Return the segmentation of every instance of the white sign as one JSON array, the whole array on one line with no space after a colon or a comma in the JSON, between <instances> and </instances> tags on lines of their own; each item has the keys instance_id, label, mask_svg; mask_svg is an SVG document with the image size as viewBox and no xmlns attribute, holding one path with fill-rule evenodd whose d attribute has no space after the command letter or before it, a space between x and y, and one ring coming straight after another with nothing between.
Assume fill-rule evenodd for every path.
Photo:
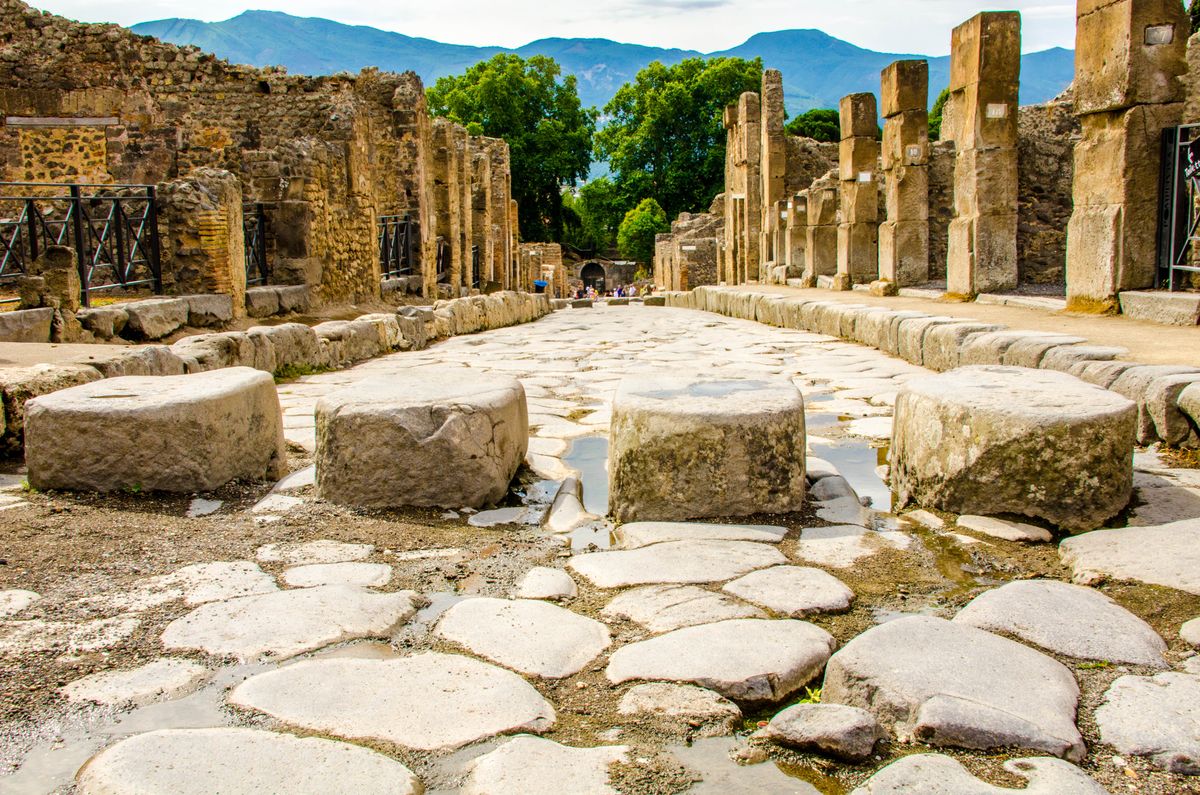
<instances>
[{"instance_id":1,"label":"white sign","mask_svg":"<svg viewBox=\"0 0 1200 795\"><path fill-rule=\"evenodd\" d=\"M990 103L986 106L985 115L987 119L1005 119L1008 115L1008 107L1006 103Z\"/></svg>"},{"instance_id":2,"label":"white sign","mask_svg":"<svg viewBox=\"0 0 1200 795\"><path fill-rule=\"evenodd\" d=\"M865 171L858 173L857 181L861 183L868 183L873 180L873 176L872 172Z\"/></svg>"},{"instance_id":3,"label":"white sign","mask_svg":"<svg viewBox=\"0 0 1200 795\"><path fill-rule=\"evenodd\" d=\"M1174 25L1172 24L1146 26L1145 30L1144 41L1146 45L1152 46L1172 44L1174 38Z\"/></svg>"},{"instance_id":4,"label":"white sign","mask_svg":"<svg viewBox=\"0 0 1200 795\"><path fill-rule=\"evenodd\" d=\"M781 211L780 214L780 218L786 220L788 217L788 213L785 211Z\"/></svg>"},{"instance_id":5,"label":"white sign","mask_svg":"<svg viewBox=\"0 0 1200 795\"><path fill-rule=\"evenodd\" d=\"M915 160L920 158L922 153L921 147L918 145L909 145L906 150L908 159Z\"/></svg>"},{"instance_id":6,"label":"white sign","mask_svg":"<svg viewBox=\"0 0 1200 795\"><path fill-rule=\"evenodd\" d=\"M687 252L696 251L698 246L693 245L683 245L680 250Z\"/></svg>"}]
</instances>

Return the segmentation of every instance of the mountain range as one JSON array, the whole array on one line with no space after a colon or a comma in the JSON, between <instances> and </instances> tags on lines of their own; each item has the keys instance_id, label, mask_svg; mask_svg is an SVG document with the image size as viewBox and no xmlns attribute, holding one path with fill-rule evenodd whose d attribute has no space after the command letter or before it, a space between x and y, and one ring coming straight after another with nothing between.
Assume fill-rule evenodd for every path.
<instances>
[{"instance_id":1,"label":"mountain range","mask_svg":"<svg viewBox=\"0 0 1200 795\"><path fill-rule=\"evenodd\" d=\"M373 66L390 71L413 70L429 86L439 77L457 74L499 52L514 52L523 57L546 55L558 61L565 73L576 75L582 103L602 109L621 85L632 80L640 69L656 60L669 65L691 57L761 57L766 68L780 69L784 78L786 111L792 116L813 108L836 108L840 97L857 92L879 92L879 71L895 59L926 58L930 65L930 104L949 78L949 57L877 52L861 48L815 29L797 29L756 34L733 49L710 53L635 45L594 38L546 38L515 49L453 45L364 26L351 26L325 19L299 17L272 11L247 11L228 20L213 23L177 18L145 22L132 26L133 31L179 45L194 45L233 62L257 66L278 65L298 74L330 74ZM1057 47L1022 56L1021 104L1039 104L1059 94L1073 79L1074 52Z\"/></svg>"}]
</instances>

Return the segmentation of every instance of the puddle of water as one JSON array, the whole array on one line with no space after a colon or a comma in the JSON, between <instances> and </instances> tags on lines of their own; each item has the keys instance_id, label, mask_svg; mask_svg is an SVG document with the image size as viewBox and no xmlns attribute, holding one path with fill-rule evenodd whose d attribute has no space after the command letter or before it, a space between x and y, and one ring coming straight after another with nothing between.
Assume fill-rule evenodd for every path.
<instances>
[{"instance_id":1,"label":"puddle of water","mask_svg":"<svg viewBox=\"0 0 1200 795\"><path fill-rule=\"evenodd\" d=\"M462 601L465 597L453 592L435 592L424 595L430 600L430 604L418 611L405 629L421 629L427 632L444 612L457 602Z\"/></svg>"},{"instance_id":2,"label":"puddle of water","mask_svg":"<svg viewBox=\"0 0 1200 795\"><path fill-rule=\"evenodd\" d=\"M566 466L578 471L582 492L582 502L586 511L599 516L604 516L608 513L609 475L607 470L608 452L608 438L604 436L587 436L575 439L562 459Z\"/></svg>"},{"instance_id":3,"label":"puddle of water","mask_svg":"<svg viewBox=\"0 0 1200 795\"><path fill-rule=\"evenodd\" d=\"M730 752L747 744L743 738L716 737L697 740L690 746L671 746L667 748L681 762L701 776L702 780L687 790L688 795L761 795L766 792L775 795L812 795L814 788L811 777L827 778L814 769L768 761L757 764L740 765L730 757ZM821 791L841 794L841 789L828 789L823 787Z\"/></svg>"},{"instance_id":4,"label":"puddle of water","mask_svg":"<svg viewBox=\"0 0 1200 795\"><path fill-rule=\"evenodd\" d=\"M886 465L888 461L889 445L874 447L868 439L844 439L832 444L812 444L813 455L830 462L849 483L860 497L870 497L873 509L888 512L894 507L894 497L889 486L880 477L878 467Z\"/></svg>"},{"instance_id":5,"label":"puddle of water","mask_svg":"<svg viewBox=\"0 0 1200 795\"><path fill-rule=\"evenodd\" d=\"M319 652L311 655L311 659L350 659L383 660L395 659L403 656L388 644L377 641L368 641L355 643L325 651Z\"/></svg>"},{"instance_id":6,"label":"puddle of water","mask_svg":"<svg viewBox=\"0 0 1200 795\"><path fill-rule=\"evenodd\" d=\"M567 534L569 548L574 553L579 553L597 550L606 550L616 546L617 542L616 534L611 526L606 522L599 522L586 525L576 529Z\"/></svg>"},{"instance_id":7,"label":"puddle of water","mask_svg":"<svg viewBox=\"0 0 1200 795\"><path fill-rule=\"evenodd\" d=\"M770 383L760 380L714 380L694 382L683 388L658 390L638 393L642 396L657 399L669 399L687 397L724 397L741 392L756 391L769 387Z\"/></svg>"}]
</instances>

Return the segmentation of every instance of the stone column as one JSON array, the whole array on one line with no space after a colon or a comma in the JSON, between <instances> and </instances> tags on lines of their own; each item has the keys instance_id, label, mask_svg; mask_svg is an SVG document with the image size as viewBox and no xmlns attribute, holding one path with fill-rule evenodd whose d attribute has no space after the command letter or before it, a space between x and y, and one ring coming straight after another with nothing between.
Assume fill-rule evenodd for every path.
<instances>
[{"instance_id":1,"label":"stone column","mask_svg":"<svg viewBox=\"0 0 1200 795\"><path fill-rule=\"evenodd\" d=\"M740 171L738 167L740 146L737 135L738 105L732 104L725 107L723 114L723 124L726 136L725 175L724 185L725 189L722 195L724 238L719 252L718 271L718 281L728 284L736 284L737 216L738 208L736 196L744 193L744 185L739 184Z\"/></svg>"},{"instance_id":2,"label":"stone column","mask_svg":"<svg viewBox=\"0 0 1200 795\"><path fill-rule=\"evenodd\" d=\"M899 287L924 283L929 279L928 118L928 63L922 59L893 62L881 72L881 95L884 117L882 162L885 184L886 221L879 227L879 276Z\"/></svg>"},{"instance_id":3,"label":"stone column","mask_svg":"<svg viewBox=\"0 0 1200 795\"><path fill-rule=\"evenodd\" d=\"M744 172L744 192L741 205L739 222L740 230L738 272L737 283L760 280L762 208L761 159L761 141L758 132L760 121L760 102L758 94L746 92L740 96L738 108L739 142L739 166Z\"/></svg>"},{"instance_id":4,"label":"stone column","mask_svg":"<svg viewBox=\"0 0 1200 795\"><path fill-rule=\"evenodd\" d=\"M1188 16L1179 0L1078 0L1076 72L1073 97L1083 136L1076 146L1073 185L1073 212L1068 227L1066 272L1068 308L1078 311L1116 312L1119 291L1149 287L1155 283L1157 208L1162 129L1181 124L1186 89L1179 77L1187 72Z\"/></svg>"},{"instance_id":5,"label":"stone column","mask_svg":"<svg viewBox=\"0 0 1200 795\"><path fill-rule=\"evenodd\" d=\"M453 195L451 201L452 218L451 223L451 239L454 270L451 280L453 286L452 297L459 297L470 284L470 158L466 128L456 123L453 127L452 178Z\"/></svg>"},{"instance_id":6,"label":"stone column","mask_svg":"<svg viewBox=\"0 0 1200 795\"><path fill-rule=\"evenodd\" d=\"M795 194L787 203L788 218L785 239L787 278L792 279L801 277L805 269L805 259L808 218L808 189Z\"/></svg>"},{"instance_id":7,"label":"stone column","mask_svg":"<svg viewBox=\"0 0 1200 795\"><path fill-rule=\"evenodd\" d=\"M835 174L831 173L813 183L808 192L808 225L806 230L805 269L803 279L805 286L815 286L819 277L824 276L832 277L837 272L838 252L838 230L839 196Z\"/></svg>"},{"instance_id":8,"label":"stone column","mask_svg":"<svg viewBox=\"0 0 1200 795\"><path fill-rule=\"evenodd\" d=\"M764 71L761 83L759 138L762 221L760 236L761 261L782 264L784 256L777 244L777 232L780 228L780 219L776 204L785 199L786 143L784 128L785 115L782 76L778 70L769 69ZM765 282L770 274L760 268L760 279Z\"/></svg>"},{"instance_id":9,"label":"stone column","mask_svg":"<svg viewBox=\"0 0 1200 795\"><path fill-rule=\"evenodd\" d=\"M860 93L843 97L839 106L841 137L839 153L839 168L841 221L838 227L837 248L837 273L833 289L849 290L853 284L869 283L878 277L878 191L876 173L880 151L877 133L877 106L874 94Z\"/></svg>"},{"instance_id":10,"label":"stone column","mask_svg":"<svg viewBox=\"0 0 1200 795\"><path fill-rule=\"evenodd\" d=\"M655 239L654 283L657 289L664 290L670 290L671 267L670 259L674 249L674 237L669 233L657 233Z\"/></svg>"},{"instance_id":11,"label":"stone column","mask_svg":"<svg viewBox=\"0 0 1200 795\"><path fill-rule=\"evenodd\" d=\"M471 185L472 196L471 207L471 236L472 246L478 247L480 254L480 282L494 281L491 266L493 256L490 213L491 209L490 192L492 183L490 170L491 161L482 139L478 139L479 147L473 147L472 163L473 171Z\"/></svg>"},{"instance_id":12,"label":"stone column","mask_svg":"<svg viewBox=\"0 0 1200 795\"><path fill-rule=\"evenodd\" d=\"M509 241L509 266L510 270L509 283L505 289L518 290L528 290L529 286L522 283L520 279L519 262L519 245L520 237L519 230L518 203L513 199L509 199L509 229L508 233Z\"/></svg>"},{"instance_id":13,"label":"stone column","mask_svg":"<svg viewBox=\"0 0 1200 795\"><path fill-rule=\"evenodd\" d=\"M955 141L957 147L954 184L955 218L951 221L948 236L947 293L966 296L1016 288L1018 281L1017 252L1017 116L1020 67L1020 16L1018 12L983 12L954 29L952 36L949 125L943 123L943 138Z\"/></svg>"}]
</instances>

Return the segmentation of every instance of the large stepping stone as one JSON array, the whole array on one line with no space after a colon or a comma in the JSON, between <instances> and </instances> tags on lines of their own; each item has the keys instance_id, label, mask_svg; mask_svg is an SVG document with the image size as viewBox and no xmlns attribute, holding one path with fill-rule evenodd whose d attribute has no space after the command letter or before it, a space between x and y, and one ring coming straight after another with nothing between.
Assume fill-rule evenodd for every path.
<instances>
[{"instance_id":1,"label":"large stepping stone","mask_svg":"<svg viewBox=\"0 0 1200 795\"><path fill-rule=\"evenodd\" d=\"M735 578L754 570L786 563L786 558L773 546L750 542L728 541L679 541L662 543L636 549L581 554L571 558L568 566L598 587L613 588L647 584L694 583L719 582Z\"/></svg>"},{"instance_id":2,"label":"large stepping stone","mask_svg":"<svg viewBox=\"0 0 1200 795\"><path fill-rule=\"evenodd\" d=\"M1190 519L1162 525L1099 530L1067 539L1060 544L1059 551L1062 561L1073 569L1073 581L1088 585L1109 578L1117 580L1132 580L1169 587L1200 595L1200 519Z\"/></svg>"},{"instance_id":3,"label":"large stepping stone","mask_svg":"<svg viewBox=\"0 0 1200 795\"><path fill-rule=\"evenodd\" d=\"M1161 668L1168 667L1163 655L1168 647L1151 626L1103 594L1090 588L1049 580L1012 582L981 594L959 611L952 621L994 632L1007 634L1051 652L1074 658L1151 666Z\"/></svg>"},{"instance_id":4,"label":"large stepping stone","mask_svg":"<svg viewBox=\"0 0 1200 795\"><path fill-rule=\"evenodd\" d=\"M633 686L622 697L618 706L618 714L625 716L645 716L686 721L690 727L701 727L701 737L726 734L741 726L742 712L735 704L714 691L692 685L660 682L652 682Z\"/></svg>"},{"instance_id":5,"label":"large stepping stone","mask_svg":"<svg viewBox=\"0 0 1200 795\"><path fill-rule=\"evenodd\" d=\"M185 492L210 491L237 479L277 479L286 474L286 452L281 411L272 375L244 366L179 376L128 376L104 379L40 396L25 403L25 456L30 484L39 489L66 489L108 492L119 490Z\"/></svg>"},{"instance_id":6,"label":"large stepping stone","mask_svg":"<svg viewBox=\"0 0 1200 795\"><path fill-rule=\"evenodd\" d=\"M534 567L517 583L516 597L524 599L541 599L558 600L574 598L577 594L577 587L573 579L564 570L547 567Z\"/></svg>"},{"instance_id":7,"label":"large stepping stone","mask_svg":"<svg viewBox=\"0 0 1200 795\"><path fill-rule=\"evenodd\" d=\"M534 600L507 600L492 598L470 598L456 603L445 612L435 628L435 635L459 644L483 657L520 672L551 679L565 678L580 671L610 644L608 628L599 622L550 603Z\"/></svg>"},{"instance_id":8,"label":"large stepping stone","mask_svg":"<svg viewBox=\"0 0 1200 795\"><path fill-rule=\"evenodd\" d=\"M70 701L95 703L109 705L130 704L140 706L161 699L170 699L185 694L207 678L208 672L203 666L187 660L175 659L160 659L134 669L117 671L105 671L80 678L63 687L60 692Z\"/></svg>"},{"instance_id":9,"label":"large stepping stone","mask_svg":"<svg viewBox=\"0 0 1200 795\"><path fill-rule=\"evenodd\" d=\"M168 574L139 580L131 591L97 599L116 608L133 612L146 610L181 599L190 606L240 597L274 592L279 590L274 579L256 564L249 561L220 561L189 565Z\"/></svg>"},{"instance_id":10,"label":"large stepping stone","mask_svg":"<svg viewBox=\"0 0 1200 795\"><path fill-rule=\"evenodd\" d=\"M863 785L852 791L851 795L1014 795L1108 795L1108 791L1077 767L1061 760L1046 757L1009 759L1002 765L1006 771L1028 782L1024 788L1012 789L989 784L975 777L955 759L941 754L924 753L906 756L884 767Z\"/></svg>"},{"instance_id":11,"label":"large stepping stone","mask_svg":"<svg viewBox=\"0 0 1200 795\"><path fill-rule=\"evenodd\" d=\"M913 504L960 514L1015 514L1039 518L1073 532L1096 529L1127 506L1132 494L1132 460L1138 409L1130 400L1061 372L997 366L968 366L930 377L906 381L897 397L891 458L891 483L901 506Z\"/></svg>"},{"instance_id":12,"label":"large stepping stone","mask_svg":"<svg viewBox=\"0 0 1200 795\"><path fill-rule=\"evenodd\" d=\"M447 751L502 733L545 731L555 723L555 709L530 685L516 673L463 656L428 652L398 659L379 660L345 659L307 660L247 679L230 693L229 700L234 705L267 713L286 723L337 737L380 740L421 751Z\"/></svg>"},{"instance_id":13,"label":"large stepping stone","mask_svg":"<svg viewBox=\"0 0 1200 795\"><path fill-rule=\"evenodd\" d=\"M266 657L281 659L336 643L359 638L385 636L415 613L417 595L411 591L380 593L353 586L323 586L314 588L296 589L209 603L168 624L162 636L163 648L197 650L216 656L232 656L244 660Z\"/></svg>"},{"instance_id":14,"label":"large stepping stone","mask_svg":"<svg viewBox=\"0 0 1200 795\"><path fill-rule=\"evenodd\" d=\"M1102 741L1116 748L1120 753L1148 757L1151 763L1171 772L1200 776L1200 674L1168 672L1149 677L1128 675L1117 678L1105 695L1105 700L1094 714Z\"/></svg>"},{"instance_id":15,"label":"large stepping stone","mask_svg":"<svg viewBox=\"0 0 1200 795\"><path fill-rule=\"evenodd\" d=\"M765 728L756 734L779 744L802 751L822 753L849 760L862 760L870 756L877 741L886 738L886 733L872 714L860 708L843 705L817 703L813 704L796 704L776 714Z\"/></svg>"},{"instance_id":16,"label":"large stepping stone","mask_svg":"<svg viewBox=\"0 0 1200 795\"><path fill-rule=\"evenodd\" d=\"M842 612L848 610L854 597L853 591L835 577L820 569L794 566L782 566L753 572L726 584L722 590L781 615L796 618L820 612Z\"/></svg>"},{"instance_id":17,"label":"large stepping stone","mask_svg":"<svg viewBox=\"0 0 1200 795\"><path fill-rule=\"evenodd\" d=\"M849 568L859 560L887 549L905 549L911 542L909 536L898 532L877 532L856 524L839 524L829 526L805 528L801 531L801 537L796 543L795 554L806 561L834 568Z\"/></svg>"},{"instance_id":18,"label":"large stepping stone","mask_svg":"<svg viewBox=\"0 0 1200 795\"><path fill-rule=\"evenodd\" d=\"M625 591L613 598L601 613L606 619L625 618L641 625L653 633L662 633L685 627L738 618L764 618L766 614L753 606L724 595L691 585L675 586L650 585Z\"/></svg>"},{"instance_id":19,"label":"large stepping stone","mask_svg":"<svg viewBox=\"0 0 1200 795\"><path fill-rule=\"evenodd\" d=\"M668 541L699 540L747 541L778 543L787 535L787 528L761 525L739 525L686 522L634 522L621 525L618 531L622 548L632 549Z\"/></svg>"},{"instance_id":20,"label":"large stepping stone","mask_svg":"<svg viewBox=\"0 0 1200 795\"><path fill-rule=\"evenodd\" d=\"M219 728L159 730L124 739L91 759L78 773L76 784L79 795L145 795L149 793L171 793L175 795L259 795L270 792L285 792L291 795L326 795L333 792L353 792L357 795L419 795L423 790L421 783L405 765L371 749L327 739L305 738L257 729Z\"/></svg>"},{"instance_id":21,"label":"large stepping stone","mask_svg":"<svg viewBox=\"0 0 1200 795\"><path fill-rule=\"evenodd\" d=\"M805 433L803 396L788 379L765 375L744 378L679 374L630 375L622 380L613 401L609 456L610 512L619 521L674 520L802 511L805 494Z\"/></svg>"},{"instance_id":22,"label":"large stepping stone","mask_svg":"<svg viewBox=\"0 0 1200 795\"><path fill-rule=\"evenodd\" d=\"M323 585L352 585L366 587L382 587L392 580L393 572L390 565L361 562L344 562L325 564L310 564L287 569L283 575L284 582L291 587L311 587Z\"/></svg>"},{"instance_id":23,"label":"large stepping stone","mask_svg":"<svg viewBox=\"0 0 1200 795\"><path fill-rule=\"evenodd\" d=\"M587 793L591 795L617 795L617 791L609 785L609 765L627 760L626 746L602 746L590 748L575 748L537 737L521 735L505 742L495 750L469 763L469 774L461 790L462 795L495 795L502 793L529 795L561 795L565 793Z\"/></svg>"},{"instance_id":24,"label":"large stepping stone","mask_svg":"<svg viewBox=\"0 0 1200 795\"><path fill-rule=\"evenodd\" d=\"M985 750L1006 746L1042 751L1075 761L1082 758L1086 749L1074 721L1080 691L1070 670L1051 658L1024 645L978 629L927 616L908 616L876 626L856 637L829 659L822 690L822 702L852 705L869 710L901 740Z\"/></svg>"},{"instance_id":25,"label":"large stepping stone","mask_svg":"<svg viewBox=\"0 0 1200 795\"><path fill-rule=\"evenodd\" d=\"M324 564L362 560L370 556L374 550L374 545L341 542L330 540L319 540L308 542L283 542L267 544L257 549L256 558L261 562L303 565Z\"/></svg>"},{"instance_id":26,"label":"large stepping stone","mask_svg":"<svg viewBox=\"0 0 1200 795\"><path fill-rule=\"evenodd\" d=\"M418 375L382 377L364 380L321 398L316 405L316 479L318 496L339 504L373 507L426 506L479 508L501 500L526 453L529 425L524 389L514 377L487 375L464 368L424 371Z\"/></svg>"},{"instance_id":27,"label":"large stepping stone","mask_svg":"<svg viewBox=\"0 0 1200 795\"><path fill-rule=\"evenodd\" d=\"M605 674L613 684L637 680L691 683L714 691L743 705L765 705L780 702L812 680L825 664L835 645L833 637L815 625L795 620L737 619L681 629L622 647L611 655Z\"/></svg>"}]
</instances>

